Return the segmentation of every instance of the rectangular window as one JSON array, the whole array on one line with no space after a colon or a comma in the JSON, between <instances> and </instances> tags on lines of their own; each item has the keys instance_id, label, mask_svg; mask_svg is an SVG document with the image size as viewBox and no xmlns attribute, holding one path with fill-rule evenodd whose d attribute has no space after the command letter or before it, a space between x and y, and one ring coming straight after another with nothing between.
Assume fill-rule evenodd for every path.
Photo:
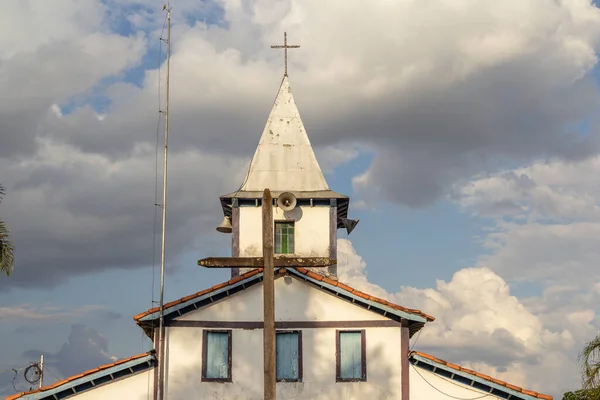
<instances>
[{"instance_id":1,"label":"rectangular window","mask_svg":"<svg viewBox=\"0 0 600 400\"><path fill-rule=\"evenodd\" d=\"M302 379L302 345L301 332L299 331L276 332L276 375L277 381L290 382L300 382Z\"/></svg>"},{"instance_id":2,"label":"rectangular window","mask_svg":"<svg viewBox=\"0 0 600 400\"><path fill-rule=\"evenodd\" d=\"M294 254L294 222L275 222L275 231L274 238L275 242L274 249L275 254Z\"/></svg>"},{"instance_id":3,"label":"rectangular window","mask_svg":"<svg viewBox=\"0 0 600 400\"><path fill-rule=\"evenodd\" d=\"M359 331L337 331L336 346L336 380L339 382L367 381L366 364L366 351L365 330Z\"/></svg>"},{"instance_id":4,"label":"rectangular window","mask_svg":"<svg viewBox=\"0 0 600 400\"><path fill-rule=\"evenodd\" d=\"M202 375L202 381L225 382L232 382L231 369L232 331L209 331L205 330L203 333L203 352Z\"/></svg>"}]
</instances>

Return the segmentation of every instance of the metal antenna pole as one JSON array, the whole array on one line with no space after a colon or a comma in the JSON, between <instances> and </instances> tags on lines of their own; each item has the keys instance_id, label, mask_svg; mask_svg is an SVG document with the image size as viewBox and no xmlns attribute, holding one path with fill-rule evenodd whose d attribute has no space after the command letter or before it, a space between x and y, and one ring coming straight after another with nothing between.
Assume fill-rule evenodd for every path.
<instances>
[{"instance_id":1,"label":"metal antenna pole","mask_svg":"<svg viewBox=\"0 0 600 400\"><path fill-rule=\"evenodd\" d=\"M42 388L43 384L44 366L44 355L42 354L40 358L40 366L39 364L40 371L39 388Z\"/></svg>"},{"instance_id":2,"label":"metal antenna pole","mask_svg":"<svg viewBox=\"0 0 600 400\"><path fill-rule=\"evenodd\" d=\"M167 165L168 147L169 125L169 83L170 63L171 47L170 49L171 35L171 28L170 3L166 5L167 14L167 38L166 42L167 48L166 96L165 122L164 145L163 191L162 214L162 235L161 258L161 270L159 331L158 354L159 372L157 393L158 400L164 399L164 368L165 364L164 355L165 342L164 321L164 292L165 270L165 247L166 225L167 199Z\"/></svg>"}]
</instances>

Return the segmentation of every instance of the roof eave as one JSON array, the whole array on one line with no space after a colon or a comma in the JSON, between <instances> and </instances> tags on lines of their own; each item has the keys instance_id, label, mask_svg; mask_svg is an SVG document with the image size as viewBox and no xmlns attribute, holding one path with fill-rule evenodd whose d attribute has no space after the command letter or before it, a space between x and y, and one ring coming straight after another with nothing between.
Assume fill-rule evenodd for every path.
<instances>
[{"instance_id":1,"label":"roof eave","mask_svg":"<svg viewBox=\"0 0 600 400\"><path fill-rule=\"evenodd\" d=\"M239 287L246 288L245 286L251 283L256 283L262 279L263 274L260 272L233 284L222 287L209 292L204 295L199 296L172 306L163 312L163 318L176 313L178 317L183 314L181 310L207 300L213 303L213 298L226 293L228 297L230 291ZM158 320L160 317L160 311L155 311L135 320L139 324L152 322ZM195 307L196 309L201 307Z\"/></svg>"},{"instance_id":2,"label":"roof eave","mask_svg":"<svg viewBox=\"0 0 600 400\"><path fill-rule=\"evenodd\" d=\"M300 278L308 281L315 285L330 291L338 293L343 293L343 295L351 298L353 303L358 302L364 303L368 305L368 308L376 308L385 312L384 316L388 316L385 314L391 314L412 322L424 324L428 322L427 318L420 315L410 313L400 310L394 309L390 307L353 294L321 280L321 281L299 272L294 269L289 269L288 272Z\"/></svg>"},{"instance_id":3,"label":"roof eave","mask_svg":"<svg viewBox=\"0 0 600 400\"><path fill-rule=\"evenodd\" d=\"M349 199L349 197L336 192L332 190L301 191L289 190L281 191L283 190L272 190L271 193L274 198L285 192L292 192L297 198L308 199L312 198L315 199ZM263 193L262 191L250 191L240 190L232 193L221 195L220 199L242 198L243 199L262 199Z\"/></svg>"},{"instance_id":4,"label":"roof eave","mask_svg":"<svg viewBox=\"0 0 600 400\"><path fill-rule=\"evenodd\" d=\"M330 200L337 200L337 228L343 228L344 225L341 219L346 217L347 219L350 200L348 196L342 195L331 190L325 191L290 191L299 199ZM248 200L261 200L264 193L257 191L240 191L220 196L220 202L224 216L231 217L232 215L232 204L234 198ZM277 198L284 191L271 191L273 198Z\"/></svg>"},{"instance_id":5,"label":"roof eave","mask_svg":"<svg viewBox=\"0 0 600 400\"><path fill-rule=\"evenodd\" d=\"M280 270L284 270L288 274L305 281L342 299L361 306L369 310L380 310L379 314L391 319L400 320L404 319L409 321L410 336L419 331L427 323L434 318L420 312L418 314L396 309L360 296L321 280L316 279L310 276L310 272L305 273L301 272L305 268L277 268L275 272L280 276ZM263 280L263 273L253 271L252 275L228 285L222 284L215 286L215 289L197 297L193 297L188 300L180 299L178 303L165 308L163 316L167 322L186 313L203 307L207 304L213 303L239 291L243 290ZM140 314L134 318L137 324L149 333L160 317L160 312L154 308L153 311Z\"/></svg>"},{"instance_id":6,"label":"roof eave","mask_svg":"<svg viewBox=\"0 0 600 400\"><path fill-rule=\"evenodd\" d=\"M39 400L60 398L61 399L76 395L99 386L106 383L112 382L116 379L131 375L148 370L154 366L156 358L153 350L145 355L131 360L107 367L101 366L99 370L90 374L82 376L55 387L49 386L30 393L24 393L20 395L15 395L5 398L8 400ZM67 390L70 393L66 395ZM108 381L105 377L109 377Z\"/></svg>"},{"instance_id":7,"label":"roof eave","mask_svg":"<svg viewBox=\"0 0 600 400\"><path fill-rule=\"evenodd\" d=\"M547 395L542 395L546 397L538 397L530 395L520 391L515 390L487 379L482 378L476 375L471 374L465 371L456 369L422 356L413 352L410 354L409 358L414 366L418 367L420 363L428 365L435 369L429 371L438 374L440 373L435 370L440 369L454 376L458 376L471 381L471 387L475 381L476 383L489 387L489 391L496 390L509 394L511 398L527 400L539 400L548 398Z\"/></svg>"}]
</instances>

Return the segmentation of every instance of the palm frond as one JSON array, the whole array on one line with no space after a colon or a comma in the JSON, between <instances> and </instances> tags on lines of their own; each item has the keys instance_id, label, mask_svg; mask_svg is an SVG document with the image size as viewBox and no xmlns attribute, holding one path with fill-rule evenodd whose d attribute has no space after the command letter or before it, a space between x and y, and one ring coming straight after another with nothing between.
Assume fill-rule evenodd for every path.
<instances>
[{"instance_id":1,"label":"palm frond","mask_svg":"<svg viewBox=\"0 0 600 400\"><path fill-rule=\"evenodd\" d=\"M4 221L0 220L0 274L4 273L8 276L10 275L13 269L14 263L14 247L12 241L11 241L9 232Z\"/></svg>"},{"instance_id":2,"label":"palm frond","mask_svg":"<svg viewBox=\"0 0 600 400\"><path fill-rule=\"evenodd\" d=\"M10 234L8 229L4 221L0 220L0 274L5 273L7 276L11 274L14 264L14 247L12 242L10 238ZM0 203L5 192L4 188L0 183Z\"/></svg>"},{"instance_id":3,"label":"palm frond","mask_svg":"<svg viewBox=\"0 0 600 400\"><path fill-rule=\"evenodd\" d=\"M600 334L585 346L579 356L579 360L583 379L583 389L591 389L600 388Z\"/></svg>"}]
</instances>

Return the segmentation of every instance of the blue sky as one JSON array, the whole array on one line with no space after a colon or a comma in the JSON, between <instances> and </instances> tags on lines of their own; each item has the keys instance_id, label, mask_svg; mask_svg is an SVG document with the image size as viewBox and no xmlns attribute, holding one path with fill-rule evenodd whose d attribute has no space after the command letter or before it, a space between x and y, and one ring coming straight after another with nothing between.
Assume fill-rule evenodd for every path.
<instances>
[{"instance_id":1,"label":"blue sky","mask_svg":"<svg viewBox=\"0 0 600 400\"><path fill-rule=\"evenodd\" d=\"M600 101L597 60L600 13L592 4L555 4L509 0L499 5L467 4L448 9L443 2L408 7L410 0L365 9L359 2L344 3L344 14L335 5L250 3L181 1L174 4L173 105L170 161L167 302L228 279L229 271L204 270L195 264L201 257L230 255L230 237L213 230L222 218L218 196L236 190L254 151L281 78L282 55L267 46L279 42L284 31L303 47L290 54L290 77L298 107L332 190L351 196L350 218L361 219L344 251L357 252L347 268L354 284L439 317L419 344L486 373L543 391L546 377L553 376L552 393L577 386L576 351L600 329L594 232L598 223L598 191L594 179L600 147L597 112ZM0 113L0 165L8 191L0 210L14 232L18 258L14 277L0 279L0 332L11 344L0 351L0 370L29 364L30 349L56 355L58 366L49 367L56 377L110 357L125 357L151 348L131 317L151 307L158 298L160 247L156 248L156 265L151 268L159 37L163 22L162 3L140 5L139 1L86 0L74 5L65 0L46 10L43 2L12 3L2 29L19 30L21 43L0 42L0 79L4 76L10 107ZM495 331L506 330L540 361L533 368L517 351L509 368L493 355ZM548 369L549 359L558 359L574 371L570 375ZM472 349L469 334L485 325L480 348ZM11 372L0 374L0 392L11 392ZM76 334L96 343L79 350ZM462 318L479 321L494 314L489 323L470 326ZM73 324L83 324L93 331L72 330ZM466 293L482 300L476 304L465 299ZM518 332L522 328L534 332L533 338ZM441 337L454 344L446 349Z\"/></svg>"},{"instance_id":2,"label":"blue sky","mask_svg":"<svg viewBox=\"0 0 600 400\"><path fill-rule=\"evenodd\" d=\"M436 206L421 210L412 210L384 203L373 211L350 208L351 218L360 219L360 223L349 237L358 252L367 262L370 281L393 293L403 285L418 287L429 287L434 285L436 279L448 280L456 270L472 265L482 250L475 242L476 236L482 234L481 227L486 222L460 212L455 205L442 202ZM4 306L14 306L27 303L48 304L69 308L76 304L91 304L100 305L123 316L116 321L107 325L103 320L98 324L91 315L88 324L103 334L118 340L110 341L110 351L125 357L139 338L136 334L139 330L131 319L134 315L151 307L152 279L153 272L150 265L146 268L130 271L115 270L72 279L68 283L49 290L45 289L22 290L1 294L0 301ZM175 263L181 268L174 274L167 274L165 291L167 301L188 295L228 279L228 271L208 270L197 266L197 260L204 257L230 255L230 235L220 234L214 230L214 252L186 254L176 259L169 257L169 263ZM343 165L335 174L326 177L331 188L352 197L351 176ZM59 348L70 330L69 326L59 323L54 326L44 325L54 345L48 340L48 352ZM158 246L155 270L155 285L158 290L160 278L160 249ZM215 214L221 213L217 198L213 206ZM21 346L27 346L30 339L23 337ZM345 230L338 230L339 237L347 237ZM18 357L20 349L15 346L13 356ZM7 336L14 327L5 327ZM146 258L152 259L150 247ZM156 236L160 240L160 227Z\"/></svg>"}]
</instances>

